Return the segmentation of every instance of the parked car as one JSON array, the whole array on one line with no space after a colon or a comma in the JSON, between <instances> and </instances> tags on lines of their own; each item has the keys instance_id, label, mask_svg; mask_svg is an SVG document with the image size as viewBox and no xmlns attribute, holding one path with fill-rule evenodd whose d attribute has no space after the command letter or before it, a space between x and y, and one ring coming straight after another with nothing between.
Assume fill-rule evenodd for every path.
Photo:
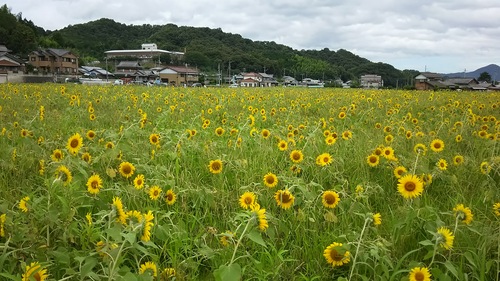
<instances>
[{"instance_id":1,"label":"parked car","mask_svg":"<svg viewBox=\"0 0 500 281\"><path fill-rule=\"evenodd\" d=\"M240 86L238 84L234 83L230 85L229 88L237 88Z\"/></svg>"},{"instance_id":2,"label":"parked car","mask_svg":"<svg viewBox=\"0 0 500 281\"><path fill-rule=\"evenodd\" d=\"M123 80L119 79L115 80L113 84L116 85L123 85L124 84Z\"/></svg>"}]
</instances>

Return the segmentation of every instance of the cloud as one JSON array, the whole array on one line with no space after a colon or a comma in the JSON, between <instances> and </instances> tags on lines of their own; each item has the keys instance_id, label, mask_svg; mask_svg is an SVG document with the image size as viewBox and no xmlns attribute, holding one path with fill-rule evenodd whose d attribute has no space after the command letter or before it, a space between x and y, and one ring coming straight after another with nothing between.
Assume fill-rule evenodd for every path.
<instances>
[{"instance_id":1,"label":"cloud","mask_svg":"<svg viewBox=\"0 0 500 281\"><path fill-rule=\"evenodd\" d=\"M88 0L45 0L43 5L33 0L6 0L13 13L23 12L23 17L30 19L36 24L50 30L59 29L71 24L83 23L105 17L126 24L161 24L173 23L179 26L187 26L219 28L226 32L241 34L245 38L262 41L272 41L289 46L295 49L319 49L328 48L332 50L345 49L376 62L381 61L391 64L400 69L411 68L423 70L422 64L430 66L440 72L455 72L458 66L478 67L491 63L500 63L500 16L500 2L496 0L484 0L479 3L463 0L409 1L387 0L372 1L356 0L347 1L297 0L255 0L251 2L220 0L222 1L194 0L174 1L150 0L134 1L130 0L114 1Z\"/></svg>"}]
</instances>

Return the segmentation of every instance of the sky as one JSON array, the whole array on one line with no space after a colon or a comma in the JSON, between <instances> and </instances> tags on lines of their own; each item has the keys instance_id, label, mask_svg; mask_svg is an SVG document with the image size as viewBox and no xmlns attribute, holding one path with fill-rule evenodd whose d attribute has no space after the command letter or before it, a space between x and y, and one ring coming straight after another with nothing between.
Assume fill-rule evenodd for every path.
<instances>
[{"instance_id":1,"label":"sky","mask_svg":"<svg viewBox=\"0 0 500 281\"><path fill-rule=\"evenodd\" d=\"M250 1L228 0L188 0L176 1L154 0L117 0L111 1L93 0L10 0L4 1L13 14L22 13L23 17L48 30L54 30L103 18L107 18L129 25L155 24L160 25L171 23L181 26L220 28L225 32L238 34L255 41L272 41L297 49L319 49L327 48L334 51L344 49L374 62L388 63L401 70L410 69L442 73L469 72L492 63L500 65L500 0L471 1L467 0L422 0L418 1L400 0L352 0L348 1L326 0L256 0Z\"/></svg>"}]
</instances>

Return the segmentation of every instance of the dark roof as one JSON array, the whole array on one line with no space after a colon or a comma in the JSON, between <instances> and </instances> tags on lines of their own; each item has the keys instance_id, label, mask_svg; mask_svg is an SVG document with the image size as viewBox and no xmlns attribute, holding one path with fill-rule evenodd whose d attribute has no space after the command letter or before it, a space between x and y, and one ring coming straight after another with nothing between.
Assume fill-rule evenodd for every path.
<instances>
[{"instance_id":1,"label":"dark roof","mask_svg":"<svg viewBox=\"0 0 500 281\"><path fill-rule=\"evenodd\" d=\"M179 73L196 74L197 74L200 72L196 69L195 69L183 66L168 66L165 68L167 68Z\"/></svg>"},{"instance_id":2,"label":"dark roof","mask_svg":"<svg viewBox=\"0 0 500 281\"><path fill-rule=\"evenodd\" d=\"M473 84L477 84L478 83L476 79L474 78L451 78L446 80L447 81L454 84L463 85L467 85L473 83Z\"/></svg>"},{"instance_id":3,"label":"dark roof","mask_svg":"<svg viewBox=\"0 0 500 281\"><path fill-rule=\"evenodd\" d=\"M4 57L3 56L8 58L9 59L14 61L19 64L24 64L25 62L25 61L14 55L8 53L2 52L4 53L0 52L0 57Z\"/></svg>"},{"instance_id":4,"label":"dark roof","mask_svg":"<svg viewBox=\"0 0 500 281\"><path fill-rule=\"evenodd\" d=\"M428 78L430 78L441 79L443 76L441 74L429 72L421 72L420 75L422 75Z\"/></svg>"},{"instance_id":5,"label":"dark roof","mask_svg":"<svg viewBox=\"0 0 500 281\"><path fill-rule=\"evenodd\" d=\"M55 54L57 56L63 56L71 52L69 50L61 49L49 48L45 51Z\"/></svg>"},{"instance_id":6,"label":"dark roof","mask_svg":"<svg viewBox=\"0 0 500 281\"><path fill-rule=\"evenodd\" d=\"M122 61L115 67L120 68L142 68L142 66L138 63L140 62L134 61Z\"/></svg>"}]
</instances>

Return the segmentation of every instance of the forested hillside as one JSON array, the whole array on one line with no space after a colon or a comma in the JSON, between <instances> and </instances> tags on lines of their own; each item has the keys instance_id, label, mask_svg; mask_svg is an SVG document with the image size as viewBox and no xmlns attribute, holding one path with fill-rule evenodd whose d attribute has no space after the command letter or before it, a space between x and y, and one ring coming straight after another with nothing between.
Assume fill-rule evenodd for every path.
<instances>
[{"instance_id":1,"label":"forested hillside","mask_svg":"<svg viewBox=\"0 0 500 281\"><path fill-rule=\"evenodd\" d=\"M340 78L344 81L357 79L364 74L377 74L383 77L385 85L391 87L402 87L410 83L416 71L401 71L388 64L372 62L343 49L335 51L325 48L321 50L295 50L287 46L271 42L253 41L236 34L226 33L219 29L178 26L174 24L156 25L126 25L110 19L104 19L68 26L60 30L46 31L19 15L13 16L5 5L1 9L0 36L8 47L20 56L26 56L29 51L41 47L67 48L79 55L81 62L86 63L96 60L103 61L105 51L117 49L139 49L143 43L156 43L160 49L185 52L184 60L175 63L185 63L205 71L215 71L220 67L224 74L230 66L232 74L242 71L266 72L279 77L286 75L293 76L298 79L309 77L314 79L333 80ZM164 63L170 63L173 59L163 55L160 60Z\"/></svg>"}]
</instances>

